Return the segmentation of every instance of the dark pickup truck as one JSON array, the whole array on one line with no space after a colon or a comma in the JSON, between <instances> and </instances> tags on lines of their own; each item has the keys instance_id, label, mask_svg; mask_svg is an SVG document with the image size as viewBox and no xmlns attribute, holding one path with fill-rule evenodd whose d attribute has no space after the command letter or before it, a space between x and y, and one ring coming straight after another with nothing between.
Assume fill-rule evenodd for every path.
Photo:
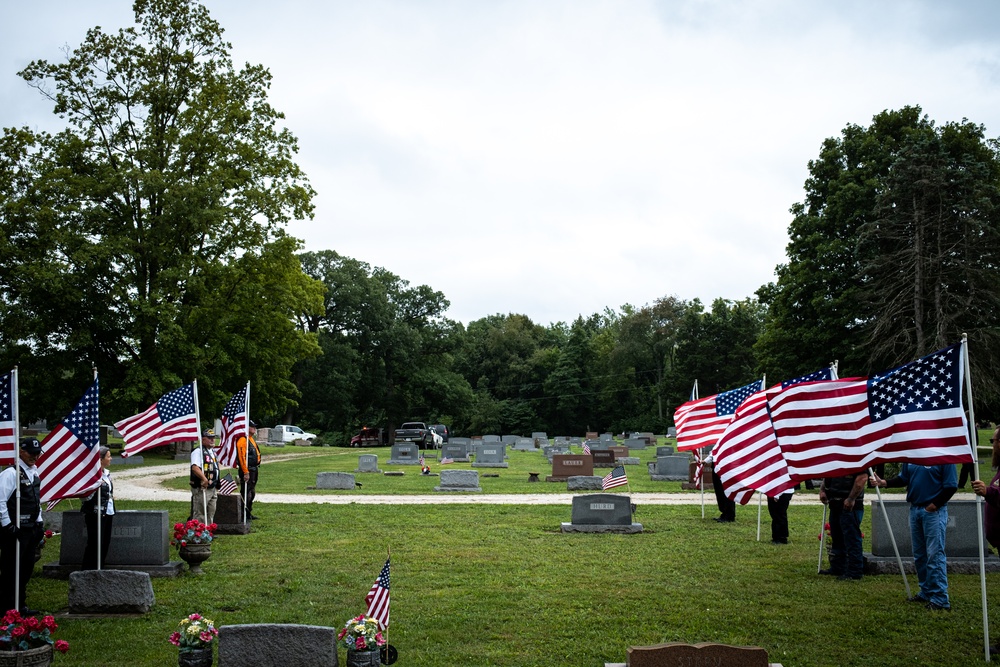
<instances>
[{"instance_id":1,"label":"dark pickup truck","mask_svg":"<svg viewBox=\"0 0 1000 667\"><path fill-rule=\"evenodd\" d=\"M395 429L395 442L410 442L417 443L418 447L425 448L432 443L432 437L425 423L421 422L408 422L402 424L399 429Z\"/></svg>"}]
</instances>

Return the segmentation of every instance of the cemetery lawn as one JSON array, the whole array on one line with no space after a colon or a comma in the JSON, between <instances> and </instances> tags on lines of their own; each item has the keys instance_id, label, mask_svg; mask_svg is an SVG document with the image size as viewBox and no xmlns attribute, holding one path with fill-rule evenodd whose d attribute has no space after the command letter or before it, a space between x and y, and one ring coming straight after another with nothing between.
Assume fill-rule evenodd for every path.
<instances>
[{"instance_id":1,"label":"cemetery lawn","mask_svg":"<svg viewBox=\"0 0 1000 667\"><path fill-rule=\"evenodd\" d=\"M261 504L254 509L262 516L248 536L218 536L203 576L152 579L157 604L142 617L105 619L57 617L56 638L69 640L71 652L54 660L59 667L105 665L176 665L176 649L166 641L181 617L193 612L203 613L220 625L252 623L295 623L340 627L348 618L365 610L363 599L392 548L392 602L389 640L399 651L399 666L600 667L606 661L624 662L628 646L675 641L694 643L708 641L765 647L772 661L790 667L868 665L890 666L977 664L983 660L979 578L975 575L951 575L952 613L935 613L906 602L900 576L873 576L847 583L816 575L821 506L790 507L791 545L771 545L766 510L761 543L756 540L756 503L737 509L737 524L717 524L697 506L642 506L635 515L646 531L636 535L562 534L559 523L569 520L570 507L533 505L325 505ZM66 610L68 582L43 578L37 571L29 586L29 605L49 611ZM173 522L186 518L187 504L122 501L120 509L168 509ZM54 537L43 551L42 563L57 561L60 538ZM278 475L266 468L261 474L262 492L271 492ZM988 590L1000 587L1000 575L988 575ZM871 507L866 507L864 533L870 534Z\"/></svg>"}]
</instances>

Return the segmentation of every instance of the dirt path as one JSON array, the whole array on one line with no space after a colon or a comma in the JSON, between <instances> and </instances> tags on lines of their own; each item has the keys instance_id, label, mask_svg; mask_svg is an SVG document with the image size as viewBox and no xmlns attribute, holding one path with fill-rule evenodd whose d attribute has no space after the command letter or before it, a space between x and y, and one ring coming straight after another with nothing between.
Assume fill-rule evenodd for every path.
<instances>
[{"instance_id":1,"label":"dirt path","mask_svg":"<svg viewBox=\"0 0 1000 667\"><path fill-rule=\"evenodd\" d=\"M258 493L257 500L263 503L320 504L437 504L507 504L570 505L575 494L459 494L443 493L431 495L381 495L329 494L323 495ZM169 489L163 486L166 480L184 475L189 470L189 464L181 463L122 470L114 472L115 497L124 500L165 500L185 502L191 498L187 490ZM633 502L640 505L699 505L702 501L701 494L683 493L632 493ZM795 494L790 503L797 505L815 505L819 502L814 494ZM268 455L265 465L311 454ZM715 512L715 497L710 491L704 497L706 512ZM974 499L973 493L958 493L954 498L968 500ZM756 505L752 500L747 507Z\"/></svg>"}]
</instances>

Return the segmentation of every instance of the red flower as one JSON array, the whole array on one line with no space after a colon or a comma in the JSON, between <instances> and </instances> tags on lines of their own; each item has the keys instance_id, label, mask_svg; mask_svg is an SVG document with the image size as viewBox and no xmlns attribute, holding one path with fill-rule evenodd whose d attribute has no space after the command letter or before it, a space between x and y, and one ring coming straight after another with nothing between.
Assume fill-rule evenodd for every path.
<instances>
[{"instance_id":1,"label":"red flower","mask_svg":"<svg viewBox=\"0 0 1000 667\"><path fill-rule=\"evenodd\" d=\"M355 645L356 649L360 651L365 650L366 646L365 639L360 636L356 638Z\"/></svg>"},{"instance_id":2,"label":"red flower","mask_svg":"<svg viewBox=\"0 0 1000 667\"><path fill-rule=\"evenodd\" d=\"M57 640L54 645L55 650L65 654L69 649L69 643L65 640Z\"/></svg>"},{"instance_id":3,"label":"red flower","mask_svg":"<svg viewBox=\"0 0 1000 667\"><path fill-rule=\"evenodd\" d=\"M176 523L174 526L175 531L179 531L183 529L184 527L185 526L181 523Z\"/></svg>"},{"instance_id":4,"label":"red flower","mask_svg":"<svg viewBox=\"0 0 1000 667\"><path fill-rule=\"evenodd\" d=\"M53 616L49 615L43 617L42 622L43 626L51 632L59 628L55 621Z\"/></svg>"},{"instance_id":5,"label":"red flower","mask_svg":"<svg viewBox=\"0 0 1000 667\"><path fill-rule=\"evenodd\" d=\"M12 610L7 611L3 618L3 623L7 624L16 623L21 621L21 617L19 611L15 609L10 609Z\"/></svg>"}]
</instances>

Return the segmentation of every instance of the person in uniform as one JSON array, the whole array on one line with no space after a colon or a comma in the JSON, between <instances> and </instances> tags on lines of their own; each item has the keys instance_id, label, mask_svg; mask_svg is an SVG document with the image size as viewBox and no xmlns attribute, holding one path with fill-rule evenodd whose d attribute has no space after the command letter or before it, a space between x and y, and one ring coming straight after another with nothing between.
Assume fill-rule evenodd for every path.
<instances>
[{"instance_id":1,"label":"person in uniform","mask_svg":"<svg viewBox=\"0 0 1000 667\"><path fill-rule=\"evenodd\" d=\"M201 446L193 450L191 454L191 464L190 483L192 490L192 503L191 514L192 518L208 525L214 522L217 500L217 492L220 481L220 471L218 461L214 449L216 436L213 429L206 429L202 432Z\"/></svg>"},{"instance_id":2,"label":"person in uniform","mask_svg":"<svg viewBox=\"0 0 1000 667\"><path fill-rule=\"evenodd\" d=\"M104 569L108 550L111 542L113 520L115 512L113 498L113 484L110 474L111 453L108 447L101 446L99 452L102 474L100 483L97 489L83 500L81 507L87 531L87 540L82 563L82 570ZM98 568L98 517L100 517L100 562Z\"/></svg>"},{"instance_id":3,"label":"person in uniform","mask_svg":"<svg viewBox=\"0 0 1000 667\"><path fill-rule=\"evenodd\" d=\"M253 514L253 505L256 493L255 491L258 479L258 471L261 460L261 455L259 447L255 440L256 430L256 423L250 419L248 426L249 437L241 436L236 440L237 462L237 470L241 488L241 492L246 508L247 518L254 520L259 518Z\"/></svg>"},{"instance_id":4,"label":"person in uniform","mask_svg":"<svg viewBox=\"0 0 1000 667\"><path fill-rule=\"evenodd\" d=\"M34 616L39 612L26 606L26 588L34 569L36 547L44 536L40 490L40 479L35 463L42 450L36 438L23 438L19 444L17 466L8 467L0 471L0 605L5 611L17 608L23 616ZM18 552L20 555L20 578L18 582L16 573ZM20 499L18 500L18 486L20 486Z\"/></svg>"}]
</instances>

